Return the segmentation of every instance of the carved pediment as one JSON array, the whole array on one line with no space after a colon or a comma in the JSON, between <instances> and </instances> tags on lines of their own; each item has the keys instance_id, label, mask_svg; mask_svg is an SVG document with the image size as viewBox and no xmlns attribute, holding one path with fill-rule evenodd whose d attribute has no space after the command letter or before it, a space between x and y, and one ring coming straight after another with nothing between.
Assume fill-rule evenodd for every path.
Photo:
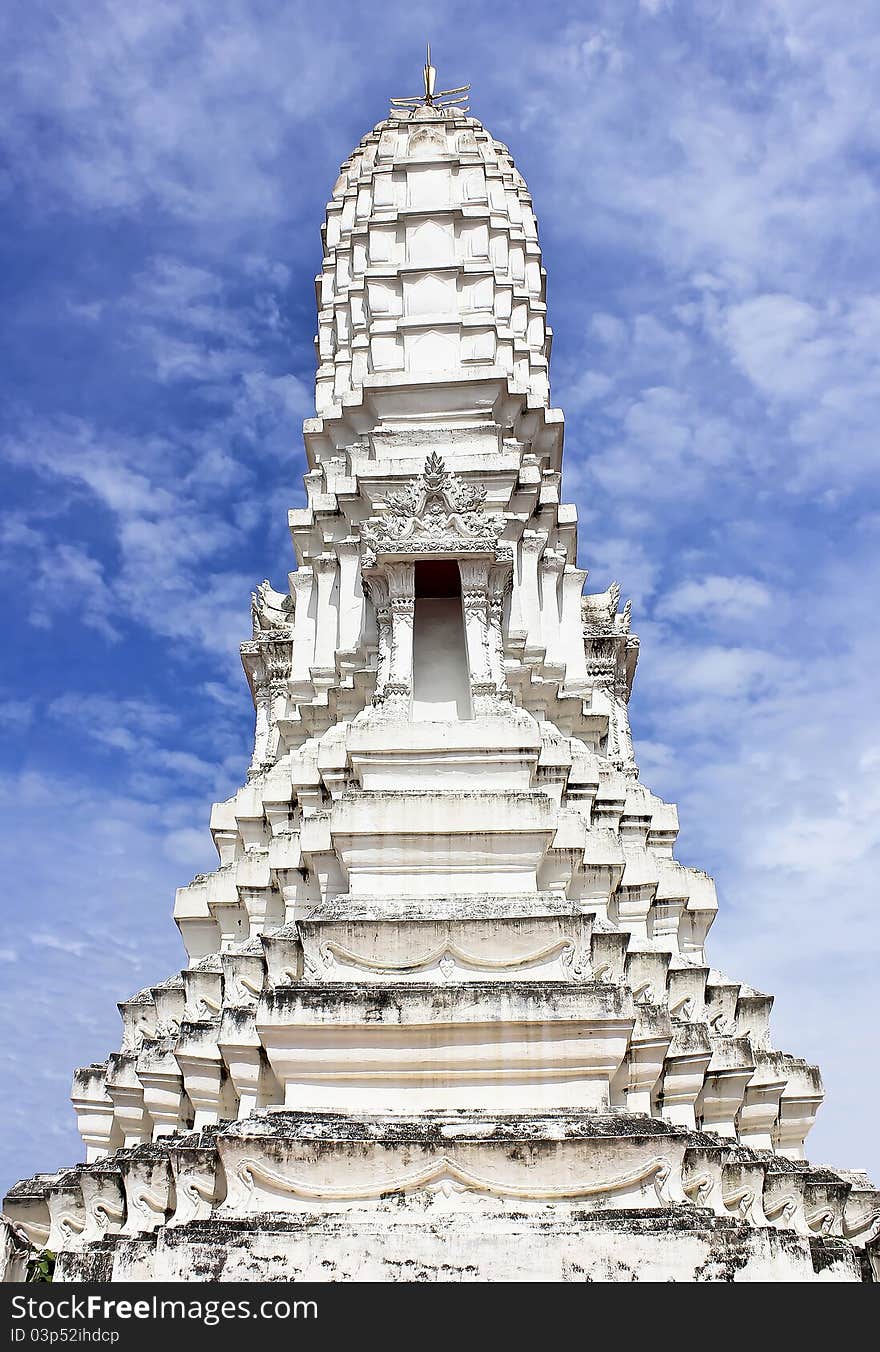
<instances>
[{"instance_id":1,"label":"carved pediment","mask_svg":"<svg viewBox=\"0 0 880 1352\"><path fill-rule=\"evenodd\" d=\"M436 452L427 457L423 472L379 502L383 513L370 518L362 527L361 538L366 566L374 566L378 555L497 553L499 539L504 523L501 517L488 514L485 507L486 490L484 486L468 482L447 470L443 460Z\"/></svg>"}]
</instances>

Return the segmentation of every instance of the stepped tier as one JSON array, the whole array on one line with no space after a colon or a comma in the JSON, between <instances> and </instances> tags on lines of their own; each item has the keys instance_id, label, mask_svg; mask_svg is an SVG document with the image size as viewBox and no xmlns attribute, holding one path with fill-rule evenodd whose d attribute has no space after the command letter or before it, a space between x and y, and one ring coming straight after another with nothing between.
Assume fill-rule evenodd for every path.
<instances>
[{"instance_id":1,"label":"stepped tier","mask_svg":"<svg viewBox=\"0 0 880 1352\"><path fill-rule=\"evenodd\" d=\"M814 1167L802 1160L803 1141L822 1096L818 1070L770 1046L769 997L545 892L528 896L337 898L325 909L225 948L120 1005L124 1030L120 1052L75 1074L73 1099L91 1163L21 1184L6 1198L6 1213L35 1243L60 1253L58 1276L65 1280L303 1278L498 1280L639 1275L644 1280L862 1280L880 1247L880 1195L864 1175ZM545 1247L536 1271L528 1234L539 1220Z\"/></svg>"},{"instance_id":2,"label":"stepped tier","mask_svg":"<svg viewBox=\"0 0 880 1352\"><path fill-rule=\"evenodd\" d=\"M118 1151L97 1163L20 1183L7 1198L8 1213L34 1242L60 1252L56 1279L70 1281L147 1280L194 1281L284 1279L295 1273L299 1280L859 1280L875 1256L880 1199L864 1177L815 1167L627 1111L510 1114L468 1111L370 1115L261 1110L237 1122Z\"/></svg>"},{"instance_id":3,"label":"stepped tier","mask_svg":"<svg viewBox=\"0 0 880 1352\"><path fill-rule=\"evenodd\" d=\"M514 376L535 401L548 402L551 335L546 323L545 282L531 197L506 148L460 110L425 107L406 115L394 115L367 135L344 165L333 190L324 228L324 264L316 283L318 314L316 403L319 413L340 404L375 377L433 378L438 370L498 368Z\"/></svg>"},{"instance_id":4,"label":"stepped tier","mask_svg":"<svg viewBox=\"0 0 880 1352\"><path fill-rule=\"evenodd\" d=\"M263 583L252 596L252 635L241 651L256 710L254 751L245 786L210 814L219 867L177 891L174 912L190 962L184 971L123 1001L120 1049L74 1074L73 1099L88 1162L19 1184L6 1198L7 1216L32 1245L56 1251L62 1280L296 1278L383 1280L860 1280L876 1271L880 1198L864 1175L806 1164L803 1146L823 1096L819 1070L771 1044L771 998L708 966L704 945L718 905L711 878L674 860L678 813L639 782L627 711L640 647L618 585L584 596L586 571L577 566L577 511L560 500L564 418L550 407L544 277L531 199L507 152L472 117L427 101L381 122L345 164L327 208L318 301L316 416L305 423L307 506L288 515L298 566L284 592Z\"/></svg>"},{"instance_id":5,"label":"stepped tier","mask_svg":"<svg viewBox=\"0 0 880 1352\"><path fill-rule=\"evenodd\" d=\"M615 927L557 894L512 898L462 895L432 906L422 898L386 898L380 903L341 897L329 908L197 960L177 976L120 1004L125 1034L120 1048L105 1063L82 1068L74 1076L73 1101L90 1158L274 1106L313 1110L396 1111L406 1106L529 1112L552 1108L629 1109L690 1129L702 1127L742 1143L798 1159L823 1094L818 1069L772 1048L769 1029L770 998L668 948Z\"/></svg>"}]
</instances>

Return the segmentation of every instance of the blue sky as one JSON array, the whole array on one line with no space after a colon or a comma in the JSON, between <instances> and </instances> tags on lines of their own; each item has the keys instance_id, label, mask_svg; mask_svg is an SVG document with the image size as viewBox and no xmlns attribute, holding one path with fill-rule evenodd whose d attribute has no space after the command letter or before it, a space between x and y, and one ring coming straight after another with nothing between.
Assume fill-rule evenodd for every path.
<instances>
[{"instance_id":1,"label":"blue sky","mask_svg":"<svg viewBox=\"0 0 880 1352\"><path fill-rule=\"evenodd\" d=\"M810 1141L813 1159L880 1171L877 1137L877 880L880 869L880 645L875 618L880 562L880 284L876 244L880 222L880 13L870 0L610 0L606 3L303 3L299 0L12 1L0 21L5 52L0 247L3 513L0 536L5 641L0 686L3 918L0 946L3 1143L0 1184L80 1158L69 1094L70 1071L118 1046L117 1000L179 968L184 955L170 916L174 887L214 864L208 810L243 780L253 716L236 649L249 630L249 590L266 575L279 587L292 564L285 510L303 502L300 420L310 412L319 223L340 162L396 95L418 91L424 39L430 37L442 85L473 81L472 110L511 149L531 188L541 226L554 345L553 398L567 411L566 496L581 508L581 558L598 590L616 576L631 597L643 653L632 708L643 780L681 807L680 858L716 874L721 904L709 958L733 976L774 992L777 1045L820 1062L829 1096Z\"/></svg>"}]
</instances>

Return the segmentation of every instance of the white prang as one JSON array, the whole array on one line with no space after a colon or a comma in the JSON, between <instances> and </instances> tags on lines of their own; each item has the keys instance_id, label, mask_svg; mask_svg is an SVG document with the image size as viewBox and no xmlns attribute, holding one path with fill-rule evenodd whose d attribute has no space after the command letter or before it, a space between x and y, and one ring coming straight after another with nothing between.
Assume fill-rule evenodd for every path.
<instances>
[{"instance_id":1,"label":"white prang","mask_svg":"<svg viewBox=\"0 0 880 1352\"><path fill-rule=\"evenodd\" d=\"M617 587L584 596L586 572L577 566L577 510L560 501L564 416L549 405L545 280L531 198L506 149L460 109L425 105L395 112L366 136L343 168L327 208L318 298L316 417L305 421L308 507L288 513L297 566L283 592L264 582L252 597L253 637L241 647L256 710L255 750L245 786L210 815L219 868L179 889L174 907L190 966L122 1003L123 1043L105 1062L75 1072L73 1099L89 1163L16 1185L6 1212L31 1243L58 1252L61 1280L211 1280L289 1276L341 1280L860 1280L876 1258L880 1198L864 1175L807 1165L803 1145L823 1096L818 1069L772 1046L769 997L707 966L703 947L717 907L713 880L673 859L678 813L639 782L627 712L639 647Z\"/></svg>"}]
</instances>

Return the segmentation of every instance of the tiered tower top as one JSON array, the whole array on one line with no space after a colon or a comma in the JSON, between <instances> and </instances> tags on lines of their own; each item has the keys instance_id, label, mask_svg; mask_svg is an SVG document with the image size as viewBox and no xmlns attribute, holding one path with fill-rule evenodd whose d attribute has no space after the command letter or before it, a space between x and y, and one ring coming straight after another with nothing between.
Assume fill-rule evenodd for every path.
<instances>
[{"instance_id":1,"label":"tiered tower top","mask_svg":"<svg viewBox=\"0 0 880 1352\"><path fill-rule=\"evenodd\" d=\"M324 229L324 264L316 283L319 315L316 408L320 415L361 396L361 390L398 386L435 390L434 412L455 410L455 384L479 376L500 375L512 378L534 403L548 404L551 335L546 323L545 280L530 194L506 147L459 107L424 103L395 110L366 135L343 166L328 204Z\"/></svg>"}]
</instances>

